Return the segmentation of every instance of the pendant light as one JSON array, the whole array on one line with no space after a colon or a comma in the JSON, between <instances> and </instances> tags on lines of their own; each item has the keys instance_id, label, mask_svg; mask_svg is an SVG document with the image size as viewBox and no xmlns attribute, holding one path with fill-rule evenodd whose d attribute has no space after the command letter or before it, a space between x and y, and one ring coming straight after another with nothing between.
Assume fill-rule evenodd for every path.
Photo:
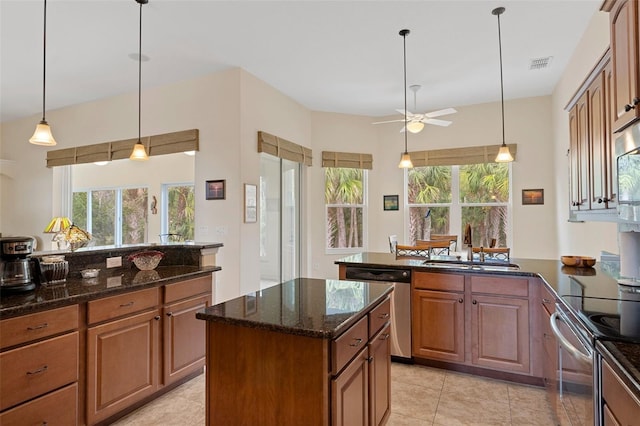
<instances>
[{"instance_id":1,"label":"pendant light","mask_svg":"<svg viewBox=\"0 0 640 426\"><path fill-rule=\"evenodd\" d=\"M399 33L403 38L403 57L404 61L403 65L404 75L404 116L405 130L407 125L407 94L406 71L406 37L411 31L407 29L402 29ZM398 166L400 168L414 168L409 154L407 148L407 131L404 131L404 142L405 148Z\"/></svg>"},{"instance_id":2,"label":"pendant light","mask_svg":"<svg viewBox=\"0 0 640 426\"><path fill-rule=\"evenodd\" d=\"M149 0L134 0L140 5L139 22L139 43L138 62L139 68L138 77L138 139L129 158L132 160L141 161L148 160L148 155L144 146L141 141L141 78L142 48L142 8L143 4L147 4Z\"/></svg>"},{"instance_id":3,"label":"pendant light","mask_svg":"<svg viewBox=\"0 0 640 426\"><path fill-rule=\"evenodd\" d=\"M43 101L43 114L42 119L37 126L33 135L29 140L29 142L36 145L49 146L55 146L56 142L51 132L51 130L45 118L46 71L46 19L47 1L44 0L44 14L43 58L43 93L42 97Z\"/></svg>"},{"instance_id":4,"label":"pendant light","mask_svg":"<svg viewBox=\"0 0 640 426\"><path fill-rule=\"evenodd\" d=\"M504 100L503 77L502 51L501 44L500 19L500 15L505 11L505 7L499 7L492 10L493 15L497 16L498 24L499 58L500 56L500 74L501 96L502 127L502 144L496 157L494 162L513 162L514 160L505 141L504 118Z\"/></svg>"}]
</instances>

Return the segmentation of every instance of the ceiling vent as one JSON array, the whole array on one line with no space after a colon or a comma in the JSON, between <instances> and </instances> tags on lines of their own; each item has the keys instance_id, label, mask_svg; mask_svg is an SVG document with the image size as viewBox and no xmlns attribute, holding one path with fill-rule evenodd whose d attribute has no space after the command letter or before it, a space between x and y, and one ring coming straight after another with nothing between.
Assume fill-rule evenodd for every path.
<instances>
[{"instance_id":1,"label":"ceiling vent","mask_svg":"<svg viewBox=\"0 0 640 426\"><path fill-rule=\"evenodd\" d=\"M530 70L535 70L548 68L553 58L552 56L547 56L549 57L546 57L531 59L529 67Z\"/></svg>"}]
</instances>

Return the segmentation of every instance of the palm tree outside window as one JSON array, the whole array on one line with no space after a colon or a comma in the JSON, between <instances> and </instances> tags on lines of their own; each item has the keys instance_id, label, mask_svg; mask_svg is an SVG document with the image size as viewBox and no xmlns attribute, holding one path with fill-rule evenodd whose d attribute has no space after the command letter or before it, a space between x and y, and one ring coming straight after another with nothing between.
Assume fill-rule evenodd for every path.
<instances>
[{"instance_id":1,"label":"palm tree outside window","mask_svg":"<svg viewBox=\"0 0 640 426\"><path fill-rule=\"evenodd\" d=\"M361 249L365 247L364 234L366 215L366 183L367 173L366 169L352 168L325 167L325 193L326 215L326 248L330 251L349 251L349 249Z\"/></svg>"}]
</instances>

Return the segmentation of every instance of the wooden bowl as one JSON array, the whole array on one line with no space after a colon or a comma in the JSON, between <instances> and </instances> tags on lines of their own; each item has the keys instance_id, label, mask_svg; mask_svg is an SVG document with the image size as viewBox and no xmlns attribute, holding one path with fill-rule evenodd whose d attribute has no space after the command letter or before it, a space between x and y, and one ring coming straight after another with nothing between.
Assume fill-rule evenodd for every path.
<instances>
[{"instance_id":1,"label":"wooden bowl","mask_svg":"<svg viewBox=\"0 0 640 426\"><path fill-rule=\"evenodd\" d=\"M592 257L578 256L561 256L561 260L564 265L574 267L592 267L596 264L596 259Z\"/></svg>"}]
</instances>

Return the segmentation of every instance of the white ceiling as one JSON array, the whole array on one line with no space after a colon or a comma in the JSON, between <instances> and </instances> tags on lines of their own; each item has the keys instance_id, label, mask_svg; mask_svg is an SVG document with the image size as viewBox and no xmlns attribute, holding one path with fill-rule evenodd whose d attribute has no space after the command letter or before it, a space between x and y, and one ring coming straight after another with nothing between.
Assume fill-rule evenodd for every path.
<instances>
[{"instance_id":1,"label":"white ceiling","mask_svg":"<svg viewBox=\"0 0 640 426\"><path fill-rule=\"evenodd\" d=\"M143 8L143 53L152 59L142 64L142 89L203 75L231 67L241 67L312 110L338 112L376 117L391 115L404 104L401 28L412 30L407 37L407 85L420 84L415 111L413 93L408 89L408 109L417 112L500 100L497 18L490 11L501 5L507 9L501 17L505 99L544 95L551 93L593 14L597 12L603 0L520 0L326 1L251 1L243 0L225 1L151 0ZM139 4L133 0L47 0L47 67L46 106L49 110L138 90L138 63L127 56L138 51ZM42 112L42 70L43 0L0 0L0 120L4 122ZM529 71L530 59L553 56L549 69Z\"/></svg>"}]
</instances>

